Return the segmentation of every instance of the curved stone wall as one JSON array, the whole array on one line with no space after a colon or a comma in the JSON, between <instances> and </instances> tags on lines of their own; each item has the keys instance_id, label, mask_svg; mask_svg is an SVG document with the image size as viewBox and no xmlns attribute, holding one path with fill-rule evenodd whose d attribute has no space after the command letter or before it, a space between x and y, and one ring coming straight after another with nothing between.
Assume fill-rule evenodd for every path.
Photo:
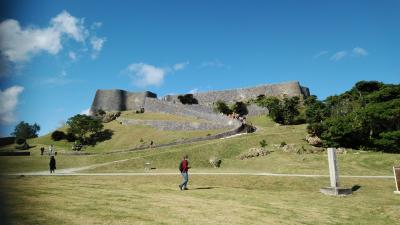
<instances>
[{"instance_id":1,"label":"curved stone wall","mask_svg":"<svg viewBox=\"0 0 400 225\"><path fill-rule=\"evenodd\" d=\"M288 97L297 96L308 96L309 92L308 88L300 86L299 82L295 81L291 82L276 84L263 85L255 87L236 89L220 91L215 91L200 93L196 93L192 95L198 100L199 104L204 105L210 105L215 102L220 100L229 103L233 103L239 101L245 101L256 98L260 95L271 96L280 96L287 95ZM163 100L176 103L180 103L177 97L180 95L168 95L163 98Z\"/></svg>"},{"instance_id":2,"label":"curved stone wall","mask_svg":"<svg viewBox=\"0 0 400 225\"><path fill-rule=\"evenodd\" d=\"M90 111L92 113L100 109L107 111L119 111L134 110L138 110L142 107L144 107L145 100L147 97L156 99L157 95L151 92L141 92L139 93L129 92L122 90L116 89L111 90L97 90Z\"/></svg>"}]
</instances>

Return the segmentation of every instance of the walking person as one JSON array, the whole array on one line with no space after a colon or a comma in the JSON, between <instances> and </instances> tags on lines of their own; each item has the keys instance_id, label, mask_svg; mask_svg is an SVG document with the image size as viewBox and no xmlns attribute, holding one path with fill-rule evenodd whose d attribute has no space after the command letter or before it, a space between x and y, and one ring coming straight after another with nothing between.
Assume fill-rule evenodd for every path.
<instances>
[{"instance_id":1,"label":"walking person","mask_svg":"<svg viewBox=\"0 0 400 225\"><path fill-rule=\"evenodd\" d=\"M54 156L54 147L52 143L49 147L48 152L49 156Z\"/></svg>"},{"instance_id":2,"label":"walking person","mask_svg":"<svg viewBox=\"0 0 400 225\"><path fill-rule=\"evenodd\" d=\"M180 190L188 190L187 185L189 180L188 171L190 169L188 159L188 155L186 155L182 158L184 159L180 162L179 169L183 178L183 182L179 185Z\"/></svg>"},{"instance_id":3,"label":"walking person","mask_svg":"<svg viewBox=\"0 0 400 225\"><path fill-rule=\"evenodd\" d=\"M54 156L51 156L49 165L50 169L50 173L54 173L56 168L56 161Z\"/></svg>"}]
</instances>

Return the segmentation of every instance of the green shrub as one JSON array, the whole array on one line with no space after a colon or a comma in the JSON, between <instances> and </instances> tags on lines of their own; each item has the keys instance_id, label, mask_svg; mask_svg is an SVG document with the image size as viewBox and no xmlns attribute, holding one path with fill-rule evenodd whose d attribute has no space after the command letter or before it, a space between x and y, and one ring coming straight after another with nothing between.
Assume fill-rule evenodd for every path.
<instances>
[{"instance_id":1,"label":"green shrub","mask_svg":"<svg viewBox=\"0 0 400 225\"><path fill-rule=\"evenodd\" d=\"M66 138L66 134L62 131L61 131L55 130L57 131L52 132L51 137L51 139L55 141L59 141Z\"/></svg>"},{"instance_id":2,"label":"green shrub","mask_svg":"<svg viewBox=\"0 0 400 225\"><path fill-rule=\"evenodd\" d=\"M215 102L214 105L214 111L225 114L226 115L228 115L232 113L232 111L229 107L225 102L218 100L220 101Z\"/></svg>"},{"instance_id":3,"label":"green shrub","mask_svg":"<svg viewBox=\"0 0 400 225\"><path fill-rule=\"evenodd\" d=\"M266 140L263 139L263 140L259 142L260 146L263 148L267 146Z\"/></svg>"},{"instance_id":4,"label":"green shrub","mask_svg":"<svg viewBox=\"0 0 400 225\"><path fill-rule=\"evenodd\" d=\"M179 95L178 98L181 103L184 104L192 105L193 104L198 104L198 100L194 98L193 94L186 94L184 95Z\"/></svg>"},{"instance_id":5,"label":"green shrub","mask_svg":"<svg viewBox=\"0 0 400 225\"><path fill-rule=\"evenodd\" d=\"M21 138L17 138L16 140L16 144L21 145L25 143L27 141L25 139Z\"/></svg>"},{"instance_id":6,"label":"green shrub","mask_svg":"<svg viewBox=\"0 0 400 225\"><path fill-rule=\"evenodd\" d=\"M71 133L67 133L65 137L65 139L69 142L73 142L78 139L76 137L75 135Z\"/></svg>"}]
</instances>

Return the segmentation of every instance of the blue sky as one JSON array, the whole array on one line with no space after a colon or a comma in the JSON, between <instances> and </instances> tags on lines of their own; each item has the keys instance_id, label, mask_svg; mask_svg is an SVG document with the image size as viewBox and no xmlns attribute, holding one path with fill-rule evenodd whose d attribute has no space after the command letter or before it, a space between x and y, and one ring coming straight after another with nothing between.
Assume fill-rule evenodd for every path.
<instances>
[{"instance_id":1,"label":"blue sky","mask_svg":"<svg viewBox=\"0 0 400 225\"><path fill-rule=\"evenodd\" d=\"M111 89L115 88L136 91L150 90L161 96L171 93L186 93L193 91L217 90L297 80L321 99L348 90L358 80L377 80L389 83L400 83L400 1L210 1L61 1L1 1L0 32L1 67L0 76L0 111L1 135L8 135L17 122L23 120L31 123L36 122L42 127L41 135L51 131L72 116L89 108L93 99L96 89Z\"/></svg>"}]
</instances>

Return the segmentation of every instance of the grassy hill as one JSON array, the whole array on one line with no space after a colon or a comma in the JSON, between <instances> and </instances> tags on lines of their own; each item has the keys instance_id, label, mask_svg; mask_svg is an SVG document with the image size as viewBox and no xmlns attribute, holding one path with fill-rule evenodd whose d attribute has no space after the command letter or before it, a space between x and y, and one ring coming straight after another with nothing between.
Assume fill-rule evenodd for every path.
<instances>
[{"instance_id":1,"label":"grassy hill","mask_svg":"<svg viewBox=\"0 0 400 225\"><path fill-rule=\"evenodd\" d=\"M101 142L94 146L86 146L83 150L84 152L93 153L100 153L107 152L130 149L149 145L152 140L155 145L163 144L177 141L221 133L228 130L224 129L214 130L202 130L184 131L180 130L176 131L168 130L160 130L149 126L139 125L121 125L118 121L113 121L108 123L104 123L104 129L109 129L114 132L112 138L112 139ZM127 111L122 113L120 117L124 118L140 120L160 120L182 122L200 122L204 123L209 122L200 119L189 117L179 116L163 113L150 113L137 114L131 111ZM28 141L29 144L34 147L29 150L35 152L39 151L42 146L46 148L51 144L53 144L56 150L60 153L70 152L73 144L73 142L69 142L65 140L59 141L53 141L51 138L51 133ZM0 147L0 150L5 150L14 149L14 145ZM57 130L66 132L67 128L66 127L62 127Z\"/></svg>"},{"instance_id":2,"label":"grassy hill","mask_svg":"<svg viewBox=\"0 0 400 225\"><path fill-rule=\"evenodd\" d=\"M353 195L343 198L326 196L318 192L319 188L329 184L329 177L279 177L224 175L190 175L189 191L179 191L177 186L182 178L177 175L148 176L3 176L0 185L0 190L9 198L3 203L13 224L181 224L182 222L192 224L396 224L399 220L400 200L393 192L395 182L391 179L379 179L341 178L341 186L360 188ZM328 174L327 156L325 152L309 154L306 150L316 150L304 141L306 130L305 125L279 126L265 116L249 117L249 121L258 127L258 132L225 139L218 139L181 145L110 154L78 155L58 154L57 159L57 170L122 160L126 161L113 163L79 172L90 173L144 172L144 163L148 162L157 169L145 172L150 174L156 172L177 172L178 163L184 154L189 154L192 172L262 172L298 174ZM341 175L392 175L392 165L400 165L400 155L383 153L348 150L347 154L338 154L339 171ZM205 134L201 132L196 133L160 131L146 126L124 126L113 122L106 124L106 128L114 129L115 133L112 139L84 151L104 153L135 145L140 138L157 139L165 141ZM42 171L48 169L48 156L40 156L38 147L52 143L48 135L31 141L36 145L30 157L0 157L0 168L2 172ZM260 140L266 140L268 149L271 153L266 156L243 160L236 157L251 148L259 146ZM304 153L285 152L277 146L283 141L300 149L305 149ZM208 161L212 156L222 159L221 169L212 168ZM165 115L139 115L144 119L182 119ZM70 151L66 142L60 142L55 146L59 150Z\"/></svg>"},{"instance_id":3,"label":"grassy hill","mask_svg":"<svg viewBox=\"0 0 400 225\"><path fill-rule=\"evenodd\" d=\"M144 163L148 162L159 171L176 171L177 164L184 154L188 154L194 171L240 171L286 173L327 174L327 160L324 152L310 154L306 152L315 148L309 145L304 139L306 135L306 125L282 126L278 125L265 116L249 117L249 122L258 127L257 132L226 139L218 139L174 146L105 155L101 154L86 156L79 156L64 154L58 154L57 159L59 169L84 166L99 163L125 159L129 160L92 169L84 172L142 172L144 168ZM101 143L93 147L87 148L82 152L103 153L132 148L148 144L150 140L154 140L156 144L165 143L179 139L197 137L222 131L163 131L145 126L124 126L114 121L110 123L105 124L106 128L111 129L115 132L112 139ZM354 175L392 175L392 166L400 164L400 155L348 150L348 153L339 155L339 168L341 174ZM47 169L47 157L40 157L39 147L55 143L56 150L62 153L70 152L70 143L64 141L54 142L53 142L48 135L31 140L31 144L37 146L31 149L32 157L1 157L0 170L5 171L41 171ZM268 144L266 149L272 152L267 156L243 160L239 160L237 157L252 147L258 147L261 140L265 140ZM303 149L305 153L299 154L292 152L284 152L279 146L282 141L299 149ZM161 114L143 115L141 117L177 120L185 118ZM209 164L209 158L216 157L222 160L221 168L215 169ZM140 142L141 138L145 142Z\"/></svg>"}]
</instances>

